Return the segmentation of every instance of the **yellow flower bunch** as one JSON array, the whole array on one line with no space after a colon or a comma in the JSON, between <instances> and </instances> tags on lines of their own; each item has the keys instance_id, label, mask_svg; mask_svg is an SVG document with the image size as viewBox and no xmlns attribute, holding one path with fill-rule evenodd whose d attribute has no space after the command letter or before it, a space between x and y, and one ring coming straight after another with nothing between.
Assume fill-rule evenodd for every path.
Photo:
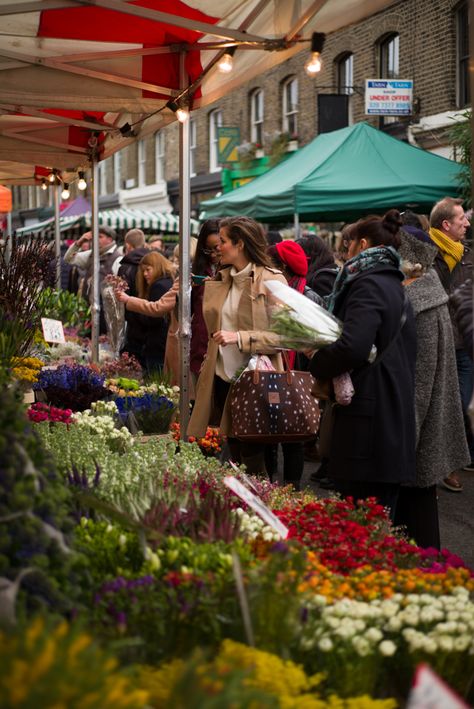
<instances>
[{"instance_id":1,"label":"yellow flower bunch","mask_svg":"<svg viewBox=\"0 0 474 709\"><path fill-rule=\"evenodd\" d=\"M150 705L155 709L197 707L204 709L215 705L215 697L219 694L220 706L238 707L243 706L254 709L264 706L286 709L373 709L394 709L397 703L393 700L375 700L367 696L344 699L334 695L323 699L316 692L318 686L323 679L323 674L307 676L301 666L272 654L226 639L222 644L219 652L213 660L207 662L201 654L186 664L181 658L165 664L158 669L142 668L139 679L140 685L150 693Z\"/></svg>"},{"instance_id":2,"label":"yellow flower bunch","mask_svg":"<svg viewBox=\"0 0 474 709\"><path fill-rule=\"evenodd\" d=\"M34 357L25 357L23 358L17 357L12 359L11 365L14 378L31 383L37 382L39 373L44 364L45 363L38 358Z\"/></svg>"},{"instance_id":3,"label":"yellow flower bunch","mask_svg":"<svg viewBox=\"0 0 474 709\"><path fill-rule=\"evenodd\" d=\"M367 601L384 598L389 598L397 593L429 593L435 596L452 593L456 587L464 587L470 592L474 591L474 581L468 569L449 567L444 573L427 573L419 569L400 569L395 572L388 570L374 570L369 566L362 567L353 571L350 576L345 576L334 573L318 561L317 555L313 552L308 552L308 573L304 581L299 587L300 592L304 593L308 592L324 596L329 603L345 598Z\"/></svg>"},{"instance_id":4,"label":"yellow flower bunch","mask_svg":"<svg viewBox=\"0 0 474 709\"><path fill-rule=\"evenodd\" d=\"M70 626L65 621L53 627L38 616L25 630L18 630L13 634L0 633L0 706L4 709L53 707L57 709L68 709L79 706L83 709L143 709L148 704L148 692L132 687L128 678L117 670L117 660L109 657L93 643L92 638L83 632Z\"/></svg>"}]
</instances>

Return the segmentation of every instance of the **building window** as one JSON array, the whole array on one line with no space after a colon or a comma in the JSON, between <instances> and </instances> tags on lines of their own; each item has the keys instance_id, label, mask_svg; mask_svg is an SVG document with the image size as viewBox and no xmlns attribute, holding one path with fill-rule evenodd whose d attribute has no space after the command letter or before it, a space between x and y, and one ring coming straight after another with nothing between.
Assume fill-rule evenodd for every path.
<instances>
[{"instance_id":1,"label":"building window","mask_svg":"<svg viewBox=\"0 0 474 709\"><path fill-rule=\"evenodd\" d=\"M209 115L209 158L210 172L216 172L221 170L218 159L218 127L222 125L223 118L221 110L214 110Z\"/></svg>"},{"instance_id":2,"label":"building window","mask_svg":"<svg viewBox=\"0 0 474 709\"><path fill-rule=\"evenodd\" d=\"M258 89L252 93L250 97L250 127L251 125L250 138L251 142L263 146L263 130L264 108L264 91Z\"/></svg>"},{"instance_id":3,"label":"building window","mask_svg":"<svg viewBox=\"0 0 474 709\"><path fill-rule=\"evenodd\" d=\"M457 104L461 109L470 103L469 76L469 23L468 2L462 2L456 10L456 43L457 65Z\"/></svg>"},{"instance_id":4,"label":"building window","mask_svg":"<svg viewBox=\"0 0 474 709\"><path fill-rule=\"evenodd\" d=\"M195 119L191 119L189 127L190 163L190 176L192 177L197 174L196 169L196 160L197 138L197 128Z\"/></svg>"},{"instance_id":5,"label":"building window","mask_svg":"<svg viewBox=\"0 0 474 709\"><path fill-rule=\"evenodd\" d=\"M380 69L380 78L395 79L399 77L399 35L393 34L388 36L380 42L380 53L379 57ZM395 116L382 116L380 119L380 128L396 122L400 120Z\"/></svg>"},{"instance_id":6,"label":"building window","mask_svg":"<svg viewBox=\"0 0 474 709\"><path fill-rule=\"evenodd\" d=\"M399 35L390 35L380 43L380 78L394 79L399 76Z\"/></svg>"},{"instance_id":7,"label":"building window","mask_svg":"<svg viewBox=\"0 0 474 709\"><path fill-rule=\"evenodd\" d=\"M146 185L146 146L144 140L140 140L138 143L138 186L142 187Z\"/></svg>"},{"instance_id":8,"label":"building window","mask_svg":"<svg viewBox=\"0 0 474 709\"><path fill-rule=\"evenodd\" d=\"M160 131L155 134L155 182L157 183L165 179L165 145L164 134Z\"/></svg>"},{"instance_id":9,"label":"building window","mask_svg":"<svg viewBox=\"0 0 474 709\"><path fill-rule=\"evenodd\" d=\"M352 53L344 53L337 61L337 80L338 94L348 95L347 104L347 121L346 125L352 125L353 121L353 98L352 98L354 91L353 84L354 80L353 76L354 56Z\"/></svg>"},{"instance_id":10,"label":"building window","mask_svg":"<svg viewBox=\"0 0 474 709\"><path fill-rule=\"evenodd\" d=\"M117 151L113 156L114 193L118 193L122 187L121 168L122 170L122 156L121 151Z\"/></svg>"},{"instance_id":11,"label":"building window","mask_svg":"<svg viewBox=\"0 0 474 709\"><path fill-rule=\"evenodd\" d=\"M98 169L98 191L99 195L107 194L106 179L106 162L99 162Z\"/></svg>"},{"instance_id":12,"label":"building window","mask_svg":"<svg viewBox=\"0 0 474 709\"><path fill-rule=\"evenodd\" d=\"M283 131L289 133L290 137L298 135L298 80L295 78L290 78L283 84L282 101L282 117L283 115L282 127Z\"/></svg>"}]
</instances>

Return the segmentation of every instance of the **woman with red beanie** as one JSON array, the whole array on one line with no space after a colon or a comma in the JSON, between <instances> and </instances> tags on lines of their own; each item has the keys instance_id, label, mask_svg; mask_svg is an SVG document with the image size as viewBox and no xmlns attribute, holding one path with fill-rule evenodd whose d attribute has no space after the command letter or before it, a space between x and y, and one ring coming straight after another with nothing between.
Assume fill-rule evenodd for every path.
<instances>
[{"instance_id":1,"label":"woman with red beanie","mask_svg":"<svg viewBox=\"0 0 474 709\"><path fill-rule=\"evenodd\" d=\"M308 268L308 264L306 254L300 245L290 240L285 240L268 247L267 251L274 262L276 267L281 270L289 285L300 293L304 293ZM284 467L283 476L285 484L292 484L298 491L304 465L304 443L299 442L295 443L282 443ZM271 479L276 477L278 470L278 445L267 445L265 452L265 464ZM294 367L296 353L292 351L288 353L290 368Z\"/></svg>"}]
</instances>

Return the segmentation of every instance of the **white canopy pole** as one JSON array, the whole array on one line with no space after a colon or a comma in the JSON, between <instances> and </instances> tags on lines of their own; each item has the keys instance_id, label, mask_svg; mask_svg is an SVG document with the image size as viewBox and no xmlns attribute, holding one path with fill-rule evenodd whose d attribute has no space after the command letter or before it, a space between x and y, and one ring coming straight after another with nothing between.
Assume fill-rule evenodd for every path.
<instances>
[{"instance_id":1,"label":"white canopy pole","mask_svg":"<svg viewBox=\"0 0 474 709\"><path fill-rule=\"evenodd\" d=\"M191 323L191 292L190 269L190 157L189 153L190 135L189 118L183 123L179 123L179 210L180 214L179 227L179 262L180 276L178 309L179 327L180 361L180 427L182 440L187 440L187 430L189 419L189 390ZM180 82L182 87L187 86L187 76L185 70L185 61L186 53L182 52L180 56Z\"/></svg>"},{"instance_id":2,"label":"white canopy pole","mask_svg":"<svg viewBox=\"0 0 474 709\"><path fill-rule=\"evenodd\" d=\"M98 163L94 150L91 159L91 221L92 243L92 257L93 261L92 290L91 317L92 322L91 345L91 359L93 363L98 363L99 357L99 339L100 317L99 265L99 242L98 219Z\"/></svg>"},{"instance_id":3,"label":"white canopy pole","mask_svg":"<svg viewBox=\"0 0 474 709\"><path fill-rule=\"evenodd\" d=\"M12 222L12 215L11 211L7 213L6 229L5 242L5 255L6 263L8 264L10 260L13 246L12 239L13 241Z\"/></svg>"},{"instance_id":4,"label":"white canopy pole","mask_svg":"<svg viewBox=\"0 0 474 709\"><path fill-rule=\"evenodd\" d=\"M61 254L60 233L60 229L59 190L59 181L56 177L54 184L54 223L55 245L56 275L55 282L57 291L61 289Z\"/></svg>"},{"instance_id":5,"label":"white canopy pole","mask_svg":"<svg viewBox=\"0 0 474 709\"><path fill-rule=\"evenodd\" d=\"M300 234L300 230L299 215L296 211L294 214L294 237L295 239L299 238Z\"/></svg>"}]
</instances>

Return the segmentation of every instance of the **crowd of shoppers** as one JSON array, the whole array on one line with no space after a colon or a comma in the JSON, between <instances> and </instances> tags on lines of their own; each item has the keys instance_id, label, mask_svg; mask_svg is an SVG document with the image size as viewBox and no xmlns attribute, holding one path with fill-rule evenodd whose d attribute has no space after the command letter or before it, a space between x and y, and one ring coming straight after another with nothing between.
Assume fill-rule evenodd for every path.
<instances>
[{"instance_id":1,"label":"crowd of shoppers","mask_svg":"<svg viewBox=\"0 0 474 709\"><path fill-rule=\"evenodd\" d=\"M283 369L280 340L270 327L268 280L279 280L326 308L342 321L342 334L335 342L313 353L289 352L290 366L309 370L319 382L350 372L355 392L348 406L320 402L323 417L331 419L332 435L328 456L321 463L321 469L339 494L362 498L374 496L390 510L391 518L421 545L440 547L436 486L441 485L457 493L463 490L457 471L474 469L474 444L468 412L473 386L472 337L472 270L465 239L469 224L460 199L446 198L434 205L429 217L390 209L384 216L369 216L343 228L337 254L332 251L327 240L314 233L283 240L279 232L266 232L258 222L244 216L204 221L192 252L190 372L195 389L188 435L203 436L208 425L218 425L227 439L228 457L247 466L249 472L278 479L279 455L277 447L239 440L233 435L230 396L233 382L254 354L266 355L277 372ZM100 280L108 273L117 273L128 282L128 291L115 294L125 304L127 328L124 350L136 356L147 371L162 370L176 383L179 379L177 303L178 292L177 253L166 259L160 238L147 245L143 232L134 228L126 235L123 256L118 250L114 233L105 228L100 231ZM89 232L69 248L64 259L75 268L78 291L89 298L92 262ZM284 443L282 450L284 482L299 487L305 455L302 443Z\"/></svg>"}]
</instances>

